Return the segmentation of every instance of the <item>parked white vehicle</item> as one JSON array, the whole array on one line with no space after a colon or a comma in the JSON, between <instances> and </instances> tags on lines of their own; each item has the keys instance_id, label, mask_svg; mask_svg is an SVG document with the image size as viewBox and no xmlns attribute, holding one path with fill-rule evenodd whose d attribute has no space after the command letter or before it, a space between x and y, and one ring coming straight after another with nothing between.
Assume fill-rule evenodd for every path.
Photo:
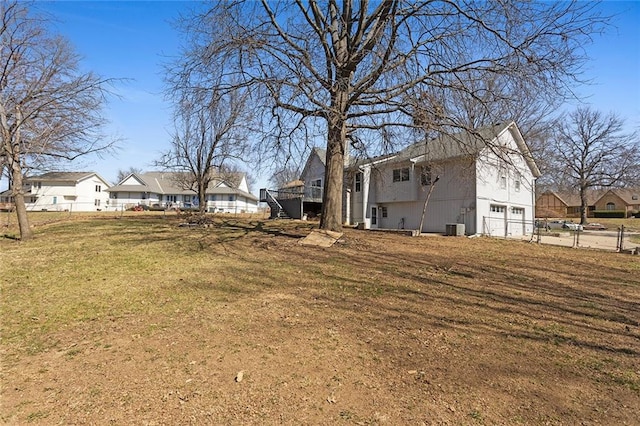
<instances>
[{"instance_id":1,"label":"parked white vehicle","mask_svg":"<svg viewBox=\"0 0 640 426\"><path fill-rule=\"evenodd\" d=\"M574 231L581 231L583 230L583 226L580 224L575 223L571 222L566 222L566 220L563 224L562 228L565 229L573 230Z\"/></svg>"}]
</instances>

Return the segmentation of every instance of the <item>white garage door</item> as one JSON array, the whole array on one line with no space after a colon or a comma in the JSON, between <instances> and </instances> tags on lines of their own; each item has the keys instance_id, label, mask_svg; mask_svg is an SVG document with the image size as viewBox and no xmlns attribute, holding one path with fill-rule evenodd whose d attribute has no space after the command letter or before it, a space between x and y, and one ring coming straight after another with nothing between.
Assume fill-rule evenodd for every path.
<instances>
[{"instance_id":1,"label":"white garage door","mask_svg":"<svg viewBox=\"0 0 640 426\"><path fill-rule=\"evenodd\" d=\"M524 226L525 213L525 209L520 207L512 207L510 210L511 213L508 222L508 228L507 226L509 236L520 236L524 235L525 231Z\"/></svg>"},{"instance_id":2,"label":"white garage door","mask_svg":"<svg viewBox=\"0 0 640 426\"><path fill-rule=\"evenodd\" d=\"M506 206L502 205L490 204L490 216L487 218L485 218L485 233L492 236L497 236L502 237L506 236Z\"/></svg>"}]
</instances>

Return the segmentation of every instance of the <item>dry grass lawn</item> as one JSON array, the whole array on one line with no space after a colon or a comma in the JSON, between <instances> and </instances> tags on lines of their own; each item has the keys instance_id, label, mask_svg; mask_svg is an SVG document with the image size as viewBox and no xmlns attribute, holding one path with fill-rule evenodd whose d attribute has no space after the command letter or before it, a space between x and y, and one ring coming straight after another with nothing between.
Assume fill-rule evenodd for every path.
<instances>
[{"instance_id":1,"label":"dry grass lawn","mask_svg":"<svg viewBox=\"0 0 640 426\"><path fill-rule=\"evenodd\" d=\"M134 216L78 216L36 227L36 239L24 244L9 238L0 238L1 332L1 424L137 424L141 425L230 424L388 425L640 424L640 257L484 238L426 237L415 238L389 233L346 230L343 239L329 249L299 246L298 240L309 233L313 223L230 218L217 218L214 227L178 227L179 219L173 216L138 214Z\"/></svg>"}]
</instances>

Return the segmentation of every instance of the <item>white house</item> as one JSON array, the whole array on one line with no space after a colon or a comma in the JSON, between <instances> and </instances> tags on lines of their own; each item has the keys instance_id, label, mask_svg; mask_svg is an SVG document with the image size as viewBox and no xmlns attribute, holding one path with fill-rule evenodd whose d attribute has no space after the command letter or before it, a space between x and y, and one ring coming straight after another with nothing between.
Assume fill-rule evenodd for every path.
<instances>
[{"instance_id":1,"label":"white house","mask_svg":"<svg viewBox=\"0 0 640 426\"><path fill-rule=\"evenodd\" d=\"M514 122L479 129L473 133L450 135L412 145L396 153L365 160L352 161L345 168L345 187L343 199L343 223L357 225L367 229L419 229L425 200L431 191L421 232L444 233L452 229L457 233L503 236L515 236L533 233L535 196L535 181L540 173L522 136ZM324 176L317 176L316 172L324 162L323 150L313 150L301 178L304 182L304 193L308 193L309 179L324 186Z\"/></svg>"},{"instance_id":2,"label":"white house","mask_svg":"<svg viewBox=\"0 0 640 426\"><path fill-rule=\"evenodd\" d=\"M347 207L345 213L347 223L362 223L364 228L419 229L425 200L432 189L425 216L422 232L447 232L449 225L455 225L456 233L463 229L465 234L480 234L496 236L517 236L533 233L535 196L535 181L540 173L515 123L504 124L480 129L474 134L462 133L412 145L397 153L359 162L348 168L351 183L347 189Z\"/></svg>"},{"instance_id":3,"label":"white house","mask_svg":"<svg viewBox=\"0 0 640 426\"><path fill-rule=\"evenodd\" d=\"M180 174L163 172L150 172L140 174L132 173L115 186L109 188L111 208L120 209L126 209L136 206L146 206L152 208L167 208L171 207L186 208L192 208L198 206L198 200L196 192L181 185L179 180ZM258 208L258 199L249 192L245 174L240 173L233 176L235 184L230 183L230 179L216 178L206 191L207 205L205 210L209 212L236 213L256 213Z\"/></svg>"},{"instance_id":4,"label":"white house","mask_svg":"<svg viewBox=\"0 0 640 426\"><path fill-rule=\"evenodd\" d=\"M109 195L106 191L111 184L95 172L49 172L44 174L27 178L24 182L29 189L25 195L26 210L69 211L99 211L108 209Z\"/></svg>"}]
</instances>

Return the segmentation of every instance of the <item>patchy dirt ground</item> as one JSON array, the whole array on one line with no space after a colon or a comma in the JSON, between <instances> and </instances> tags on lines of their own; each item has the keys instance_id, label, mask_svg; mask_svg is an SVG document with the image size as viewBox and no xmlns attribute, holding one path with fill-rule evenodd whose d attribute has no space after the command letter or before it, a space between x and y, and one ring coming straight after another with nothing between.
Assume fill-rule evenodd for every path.
<instances>
[{"instance_id":1,"label":"patchy dirt ground","mask_svg":"<svg viewBox=\"0 0 640 426\"><path fill-rule=\"evenodd\" d=\"M16 264L44 252L45 236L25 247L11 241L0 242L3 295L1 421L7 424L129 424L152 425L214 424L356 424L360 425L589 424L640 425L640 264L638 257L595 251L582 251L503 240L444 237L415 238L387 233L347 230L340 242L328 249L299 246L298 240L308 229L270 229L268 225L245 222L198 230L169 227L137 239L140 229L130 229L126 245L119 229L106 236L90 224L80 230L86 240L103 246L96 255L82 246L68 256L89 256L88 263L120 255L124 260L142 250L152 251L156 260L110 263L104 276L76 277L88 282L75 289L56 289L56 273L50 270L48 296L36 299L37 290L28 285L38 275L27 262L20 270ZM51 323L54 314L12 305L12 298L30 300L32 304L60 303L53 297L62 290L82 294L69 308L88 313L67 321ZM182 257L189 260L182 271L171 270L174 260ZM242 230L241 236L224 233L224 226ZM113 279L114 293L99 283ZM24 335L14 330L31 327ZM175 243L196 238L188 244Z\"/></svg>"}]
</instances>

